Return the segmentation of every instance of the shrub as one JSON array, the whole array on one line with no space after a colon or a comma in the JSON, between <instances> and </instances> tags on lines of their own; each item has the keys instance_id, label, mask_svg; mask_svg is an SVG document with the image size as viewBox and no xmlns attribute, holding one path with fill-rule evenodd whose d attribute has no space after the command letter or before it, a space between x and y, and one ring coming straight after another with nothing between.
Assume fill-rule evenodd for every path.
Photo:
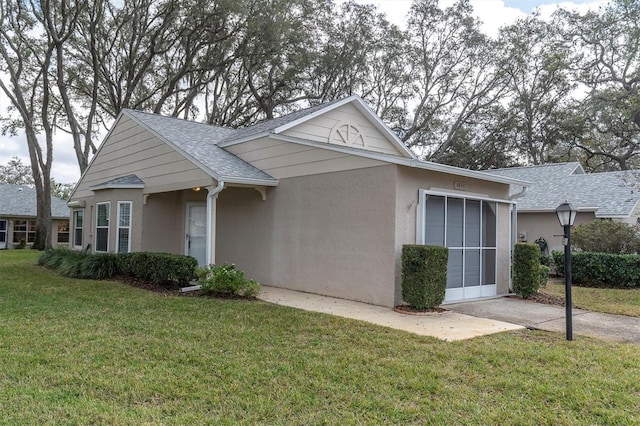
<instances>
[{"instance_id":1,"label":"shrub","mask_svg":"<svg viewBox=\"0 0 640 426\"><path fill-rule=\"evenodd\" d=\"M69 252L69 250L64 248L58 248L56 249L50 249L43 252L38 259L37 263L41 266L52 269L57 269L60 265L62 261Z\"/></svg>"},{"instance_id":2,"label":"shrub","mask_svg":"<svg viewBox=\"0 0 640 426\"><path fill-rule=\"evenodd\" d=\"M540 287L541 286L546 286L550 273L550 269L548 266L540 264L539 268Z\"/></svg>"},{"instance_id":3,"label":"shrub","mask_svg":"<svg viewBox=\"0 0 640 426\"><path fill-rule=\"evenodd\" d=\"M82 264L83 260L88 257L93 255L69 250L63 257L57 269L59 273L65 276L73 278L84 278L82 272Z\"/></svg>"},{"instance_id":4,"label":"shrub","mask_svg":"<svg viewBox=\"0 0 640 426\"><path fill-rule=\"evenodd\" d=\"M627 288L640 287L640 255L630 254L616 254L584 252L572 252L572 282L584 286L589 286L615 288ZM560 273L564 275L564 253L557 251L552 253L555 262Z\"/></svg>"},{"instance_id":5,"label":"shrub","mask_svg":"<svg viewBox=\"0 0 640 426\"><path fill-rule=\"evenodd\" d=\"M181 286L185 285L195 278L195 273L197 266L197 260L190 256L179 255L164 253L140 252L132 252L134 253L118 254L117 262L119 273L132 277L147 281L152 281L160 284L174 286Z\"/></svg>"},{"instance_id":6,"label":"shrub","mask_svg":"<svg viewBox=\"0 0 640 426\"><path fill-rule=\"evenodd\" d=\"M96 254L92 255L88 254L84 254L80 261L80 277L88 279L108 279L114 277L118 272L118 267L117 256L113 254Z\"/></svg>"},{"instance_id":7,"label":"shrub","mask_svg":"<svg viewBox=\"0 0 640 426\"><path fill-rule=\"evenodd\" d=\"M402 252L402 299L415 309L431 309L437 307L445 300L448 253L447 247L418 245L403 245Z\"/></svg>"},{"instance_id":8,"label":"shrub","mask_svg":"<svg viewBox=\"0 0 640 426\"><path fill-rule=\"evenodd\" d=\"M202 291L208 294L229 295L251 298L256 297L259 291L259 284L253 280L245 278L244 273L234 267L236 266L225 264L221 266L210 265L206 267L197 269L196 272Z\"/></svg>"},{"instance_id":9,"label":"shrub","mask_svg":"<svg viewBox=\"0 0 640 426\"><path fill-rule=\"evenodd\" d=\"M640 251L640 235L634 227L625 223L602 219L598 219L588 223L582 224L575 227L572 233L572 244L576 247L584 251L616 254L637 253Z\"/></svg>"},{"instance_id":10,"label":"shrub","mask_svg":"<svg viewBox=\"0 0 640 426\"><path fill-rule=\"evenodd\" d=\"M49 268L56 269L63 275L71 277L93 279L106 279L111 278L119 274L157 283L180 286L186 284L194 278L198 260L189 256L160 253L152 253L144 252L113 254L109 253L99 254L92 254L82 251L73 251L66 249L52 249L44 252L38 260L38 264Z\"/></svg>"},{"instance_id":11,"label":"shrub","mask_svg":"<svg viewBox=\"0 0 640 426\"><path fill-rule=\"evenodd\" d=\"M534 244L516 244L514 249L513 272L513 281L514 291L526 299L537 292L541 283L540 254L540 249L538 245Z\"/></svg>"}]
</instances>

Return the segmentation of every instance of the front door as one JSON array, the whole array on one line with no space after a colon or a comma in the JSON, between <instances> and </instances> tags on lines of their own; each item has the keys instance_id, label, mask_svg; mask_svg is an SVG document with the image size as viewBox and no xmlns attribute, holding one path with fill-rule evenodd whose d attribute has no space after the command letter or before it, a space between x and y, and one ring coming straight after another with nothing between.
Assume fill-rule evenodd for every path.
<instances>
[{"instance_id":1,"label":"front door","mask_svg":"<svg viewBox=\"0 0 640 426\"><path fill-rule=\"evenodd\" d=\"M200 266L206 266L206 203L187 203L186 226L186 231L185 254L196 258Z\"/></svg>"},{"instance_id":2,"label":"front door","mask_svg":"<svg viewBox=\"0 0 640 426\"><path fill-rule=\"evenodd\" d=\"M5 220L0 220L0 249L6 249L7 247L7 221Z\"/></svg>"}]
</instances>

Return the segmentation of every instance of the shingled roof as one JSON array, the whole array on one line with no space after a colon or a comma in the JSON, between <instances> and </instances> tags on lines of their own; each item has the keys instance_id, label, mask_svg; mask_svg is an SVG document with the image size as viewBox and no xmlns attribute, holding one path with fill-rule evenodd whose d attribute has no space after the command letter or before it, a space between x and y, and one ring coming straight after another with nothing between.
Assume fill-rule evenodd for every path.
<instances>
[{"instance_id":1,"label":"shingled roof","mask_svg":"<svg viewBox=\"0 0 640 426\"><path fill-rule=\"evenodd\" d=\"M0 184L0 217L36 217L37 213L36 204L37 196L35 188L23 185ZM51 202L52 218L69 218L69 210L65 201L52 195Z\"/></svg>"},{"instance_id":2,"label":"shingled roof","mask_svg":"<svg viewBox=\"0 0 640 426\"><path fill-rule=\"evenodd\" d=\"M500 176L509 177L529 181L531 185L523 197L517 199L518 211L552 211L565 200L577 209L595 211L596 217L601 218L626 217L630 216L640 200L640 173L631 171L619 172L585 173L578 162L488 170L485 172ZM519 188L512 188L512 192L518 192Z\"/></svg>"},{"instance_id":3,"label":"shingled roof","mask_svg":"<svg viewBox=\"0 0 640 426\"><path fill-rule=\"evenodd\" d=\"M206 170L217 180L240 182L244 180L258 181L266 184L278 182L277 180L263 171L255 167L217 145L221 141L234 135L237 130L229 129L191 121L131 110L124 110L123 113L128 115L180 152L187 158L196 164L200 164Z\"/></svg>"}]
</instances>

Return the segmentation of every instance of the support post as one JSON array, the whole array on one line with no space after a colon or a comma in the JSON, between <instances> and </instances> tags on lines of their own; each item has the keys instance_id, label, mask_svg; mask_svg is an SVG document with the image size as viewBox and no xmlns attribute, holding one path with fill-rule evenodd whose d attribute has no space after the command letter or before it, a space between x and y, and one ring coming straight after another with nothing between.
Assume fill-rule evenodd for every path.
<instances>
[{"instance_id":1,"label":"support post","mask_svg":"<svg viewBox=\"0 0 640 426\"><path fill-rule=\"evenodd\" d=\"M573 340L572 325L572 297L571 293L572 277L572 273L571 266L572 262L571 255L571 225L564 225L565 247L565 287L565 294L566 316L566 340L570 341Z\"/></svg>"}]
</instances>

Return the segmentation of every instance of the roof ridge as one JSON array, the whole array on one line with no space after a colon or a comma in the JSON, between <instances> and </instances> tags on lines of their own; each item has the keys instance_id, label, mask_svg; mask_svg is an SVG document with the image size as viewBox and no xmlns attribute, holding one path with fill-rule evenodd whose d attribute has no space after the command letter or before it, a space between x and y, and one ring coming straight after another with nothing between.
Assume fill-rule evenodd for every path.
<instances>
[{"instance_id":1,"label":"roof ridge","mask_svg":"<svg viewBox=\"0 0 640 426\"><path fill-rule=\"evenodd\" d=\"M123 108L122 112L123 111L132 112L138 114L142 114L155 117L158 117L169 120L170 119L192 124L200 125L209 127L213 127L219 129L231 131L235 131L236 129L229 127L225 127L217 125L199 121L182 118L168 115L164 115L159 113Z\"/></svg>"},{"instance_id":2,"label":"roof ridge","mask_svg":"<svg viewBox=\"0 0 640 426\"><path fill-rule=\"evenodd\" d=\"M547 167L563 166L576 164L577 166L581 164L578 162L562 162L558 163L548 163L537 165L529 165L521 166L507 167L492 169L487 169L483 171L489 172L497 170L504 170L527 169Z\"/></svg>"}]
</instances>

